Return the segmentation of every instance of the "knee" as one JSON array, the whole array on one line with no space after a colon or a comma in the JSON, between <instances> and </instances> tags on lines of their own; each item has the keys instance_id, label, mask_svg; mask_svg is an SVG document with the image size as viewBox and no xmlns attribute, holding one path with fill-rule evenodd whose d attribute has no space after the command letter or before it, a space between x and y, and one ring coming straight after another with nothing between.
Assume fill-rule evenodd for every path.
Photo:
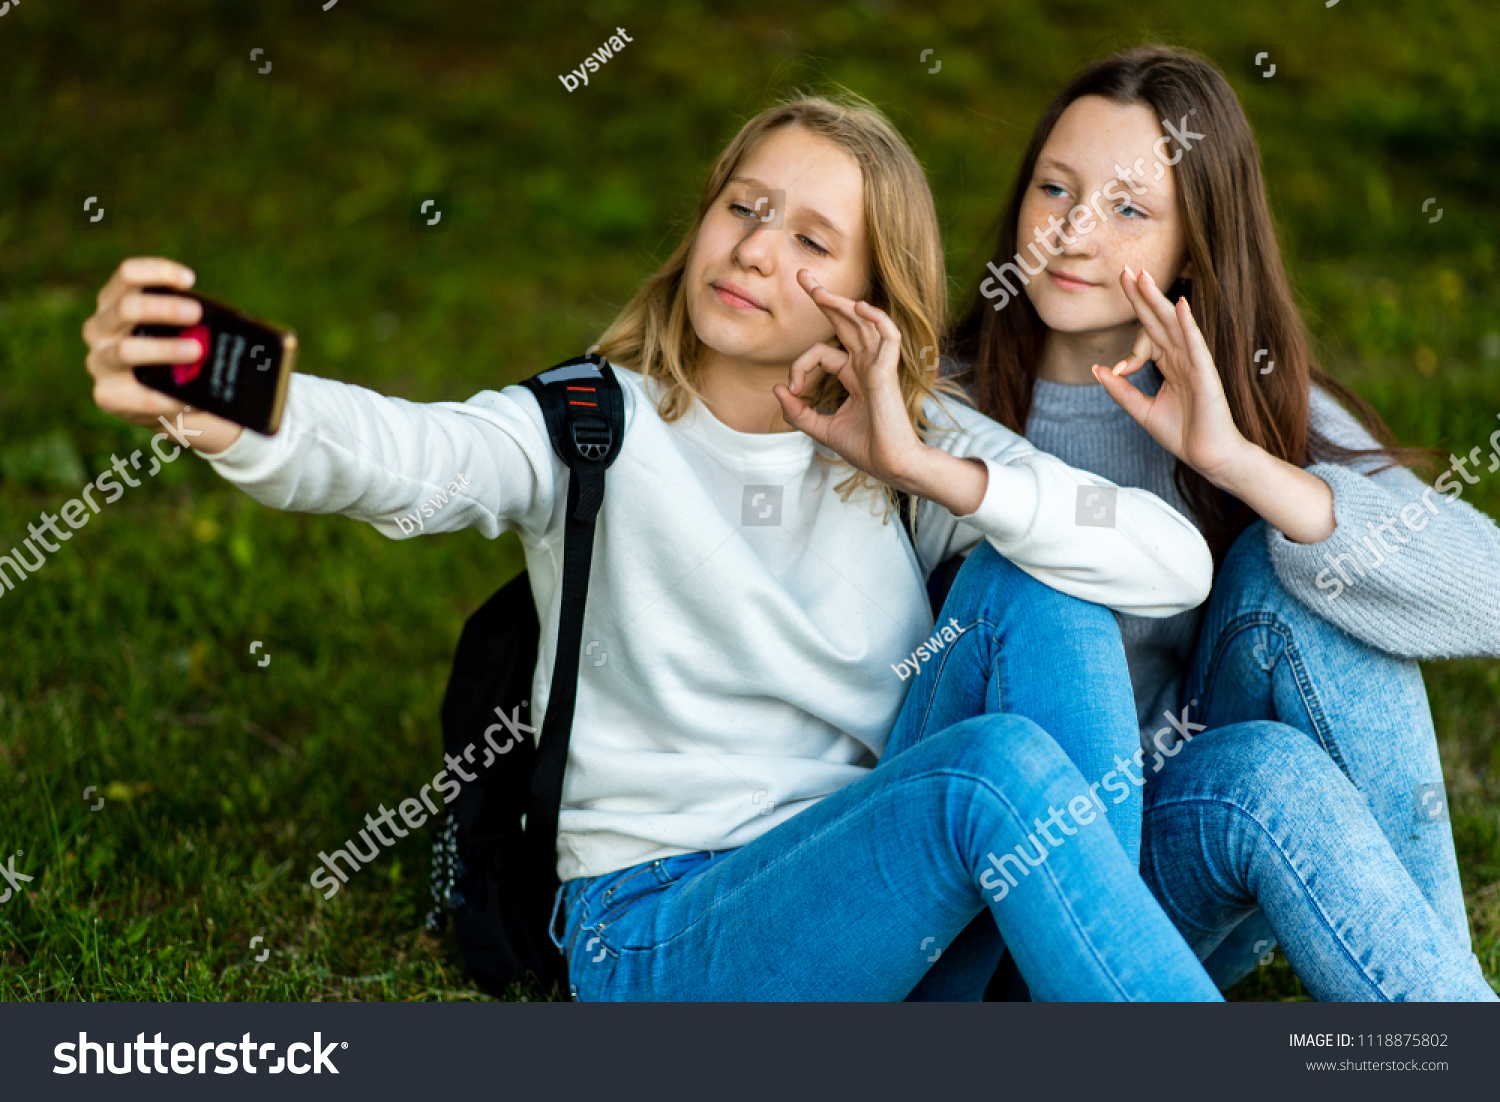
<instances>
[{"instance_id":1,"label":"knee","mask_svg":"<svg viewBox=\"0 0 1500 1102\"><path fill-rule=\"evenodd\" d=\"M1118 625L1112 613L1104 607L1064 593L1032 577L998 552L988 541L984 540L970 553L955 579L949 600L959 599L968 607L989 607L1009 612L1042 617L1056 614L1064 608L1071 617L1095 618L1117 629Z\"/></svg>"},{"instance_id":2,"label":"knee","mask_svg":"<svg viewBox=\"0 0 1500 1102\"><path fill-rule=\"evenodd\" d=\"M1267 544L1268 530L1265 520L1258 520L1242 531L1230 548L1216 574L1213 588L1216 596L1223 590L1230 592L1242 591L1256 594L1255 604L1262 608L1278 594L1291 598L1281 586L1272 562Z\"/></svg>"},{"instance_id":3,"label":"knee","mask_svg":"<svg viewBox=\"0 0 1500 1102\"><path fill-rule=\"evenodd\" d=\"M1302 731L1276 721L1253 721L1234 724L1198 735L1185 749L1183 757L1192 761L1185 770L1175 771L1177 778L1189 776L1220 793L1237 797L1241 801L1256 803L1305 800L1309 793L1341 783L1346 779L1327 753Z\"/></svg>"},{"instance_id":4,"label":"knee","mask_svg":"<svg viewBox=\"0 0 1500 1102\"><path fill-rule=\"evenodd\" d=\"M926 748L925 771L948 777L950 789L971 794L976 788L993 787L1010 793L1042 788L1055 778L1059 770L1070 767L1066 754L1053 738L1033 721L1019 715L988 713L958 723L917 745Z\"/></svg>"},{"instance_id":5,"label":"knee","mask_svg":"<svg viewBox=\"0 0 1500 1102\"><path fill-rule=\"evenodd\" d=\"M1341 656L1341 661L1378 662L1386 669L1386 676L1418 676L1416 662L1385 654L1343 631L1304 605L1283 586L1272 562L1267 544L1267 524L1262 520L1250 525L1234 542L1218 572L1209 604L1232 618L1253 610L1260 630L1242 633L1242 643L1253 651L1255 663L1268 672L1281 648L1291 646L1317 650L1320 654ZM1404 675L1396 670L1402 666L1409 667Z\"/></svg>"}]
</instances>

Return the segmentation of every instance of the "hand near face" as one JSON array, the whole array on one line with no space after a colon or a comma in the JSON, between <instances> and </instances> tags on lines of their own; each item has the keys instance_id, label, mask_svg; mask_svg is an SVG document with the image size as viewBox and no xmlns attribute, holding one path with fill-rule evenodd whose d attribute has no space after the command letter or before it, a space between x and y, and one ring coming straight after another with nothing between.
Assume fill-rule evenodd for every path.
<instances>
[{"instance_id":1,"label":"hand near face","mask_svg":"<svg viewBox=\"0 0 1500 1102\"><path fill-rule=\"evenodd\" d=\"M773 388L787 422L859 469L887 484L903 490L918 457L926 450L912 425L899 385L901 336L888 315L864 301L856 302L826 290L803 268L796 278L833 326L844 349L820 342L798 357L790 366L788 382ZM799 397L827 373L836 377L849 395L834 414L818 413Z\"/></svg>"},{"instance_id":2,"label":"hand near face","mask_svg":"<svg viewBox=\"0 0 1500 1102\"><path fill-rule=\"evenodd\" d=\"M1115 401L1163 447L1211 480L1247 442L1235 426L1216 367L1184 295L1175 306L1165 297L1145 270L1135 273L1125 267L1120 276L1121 285L1142 326L1129 356L1111 368L1094 365L1093 374ZM1165 381L1156 396L1148 397L1122 378L1139 370L1149 359L1155 362Z\"/></svg>"}]
</instances>

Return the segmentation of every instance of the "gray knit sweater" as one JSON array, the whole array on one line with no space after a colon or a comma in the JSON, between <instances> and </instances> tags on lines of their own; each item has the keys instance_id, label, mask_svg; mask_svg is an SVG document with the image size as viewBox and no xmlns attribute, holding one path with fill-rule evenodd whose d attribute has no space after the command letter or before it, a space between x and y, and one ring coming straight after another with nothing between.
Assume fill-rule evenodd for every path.
<instances>
[{"instance_id":1,"label":"gray knit sweater","mask_svg":"<svg viewBox=\"0 0 1500 1102\"><path fill-rule=\"evenodd\" d=\"M1463 499L1451 500L1451 486L1469 484L1457 474L1438 480L1450 493L1432 492L1423 506L1424 482L1400 466L1369 476L1380 460L1362 460L1350 467L1321 462L1307 467L1333 490L1336 530L1322 543L1303 545L1288 540L1277 528L1266 527L1270 557L1282 585L1308 609L1352 636L1385 653L1411 659L1500 655L1500 527ZM1095 473L1117 484L1147 489L1193 520L1173 481L1174 456L1157 444L1098 384L1073 385L1037 380L1026 438L1074 467ZM1166 725L1164 711L1176 712L1178 695L1203 617L1200 608L1163 619L1118 615L1133 684L1143 748L1153 733ZM1377 446L1362 426L1328 394L1315 388L1311 397L1311 423L1331 441L1354 449ZM1153 363L1129 377L1144 394L1155 395L1163 382ZM1500 477L1500 447L1467 469L1470 477ZM1402 507L1414 504L1405 523L1400 520Z\"/></svg>"}]
</instances>

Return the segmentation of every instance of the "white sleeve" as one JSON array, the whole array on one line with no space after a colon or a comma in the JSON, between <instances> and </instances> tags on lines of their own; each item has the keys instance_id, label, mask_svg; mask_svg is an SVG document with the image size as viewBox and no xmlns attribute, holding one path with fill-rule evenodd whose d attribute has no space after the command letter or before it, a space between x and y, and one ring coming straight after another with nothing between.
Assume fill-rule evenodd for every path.
<instances>
[{"instance_id":1,"label":"white sleeve","mask_svg":"<svg viewBox=\"0 0 1500 1102\"><path fill-rule=\"evenodd\" d=\"M927 407L935 424L956 426L930 442L958 457L981 459L989 474L985 495L975 512L958 518L933 502L923 502L918 514L918 553L928 571L951 553L967 550L982 537L1025 572L1053 588L1121 613L1162 618L1195 608L1207 598L1212 585L1213 557L1198 528L1154 494L1141 489L1117 486L1098 476L1071 467L978 412L950 399Z\"/></svg>"},{"instance_id":2,"label":"white sleeve","mask_svg":"<svg viewBox=\"0 0 1500 1102\"><path fill-rule=\"evenodd\" d=\"M281 427L274 437L246 430L223 453L204 457L219 474L261 503L279 510L340 514L367 522L390 538L476 527L489 539L518 528L539 537L551 524L554 500L567 470L553 452L535 399L523 386L480 392L466 402L418 403L377 393L356 385L295 373L291 376Z\"/></svg>"}]
</instances>

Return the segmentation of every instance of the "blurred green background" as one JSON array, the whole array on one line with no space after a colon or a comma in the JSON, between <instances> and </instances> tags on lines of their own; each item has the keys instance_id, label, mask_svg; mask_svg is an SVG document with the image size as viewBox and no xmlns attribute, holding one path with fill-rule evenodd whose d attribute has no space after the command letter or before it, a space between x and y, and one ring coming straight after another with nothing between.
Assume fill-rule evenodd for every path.
<instances>
[{"instance_id":1,"label":"blurred green background","mask_svg":"<svg viewBox=\"0 0 1500 1102\"><path fill-rule=\"evenodd\" d=\"M0 19L0 553L149 434L95 408L79 330L104 282L125 256L162 254L194 267L199 291L299 331L302 370L415 400L456 400L517 380L584 349L678 239L711 159L745 119L784 91L846 85L885 108L928 168L945 231L955 304L973 292L1025 139L1046 98L1087 59L1150 39L1203 50L1223 67L1256 127L1289 266L1326 367L1371 398L1404 442L1464 452L1488 439L1500 407L1495 181L1500 154L1500 20L1483 1L1250 2L1042 0L833 3L488 6L450 0L232 3L141 1L126 5L27 2ZM36 879L0 909L0 999L474 999L451 939L425 936L427 838L405 839L326 903L307 883L318 853L355 833L366 813L411 795L440 763L439 705L462 620L521 566L518 543L470 534L394 543L360 522L266 510L186 455L106 509L0 603L0 857ZM1500 661L1454 661L1426 665L1477 950L1493 984L1500 969ZM1280 954L1231 993L1234 998L1305 998ZM620 25L635 41L573 93L559 82ZM440 230L414 229L409 208L433 188L446 196ZM1500 479L1488 478L1464 499L1500 514ZM1268 50L1277 72L1261 78L1250 59ZM89 194L107 209L95 225L81 211ZM81 795L92 784L108 801L95 813Z\"/></svg>"}]
</instances>

